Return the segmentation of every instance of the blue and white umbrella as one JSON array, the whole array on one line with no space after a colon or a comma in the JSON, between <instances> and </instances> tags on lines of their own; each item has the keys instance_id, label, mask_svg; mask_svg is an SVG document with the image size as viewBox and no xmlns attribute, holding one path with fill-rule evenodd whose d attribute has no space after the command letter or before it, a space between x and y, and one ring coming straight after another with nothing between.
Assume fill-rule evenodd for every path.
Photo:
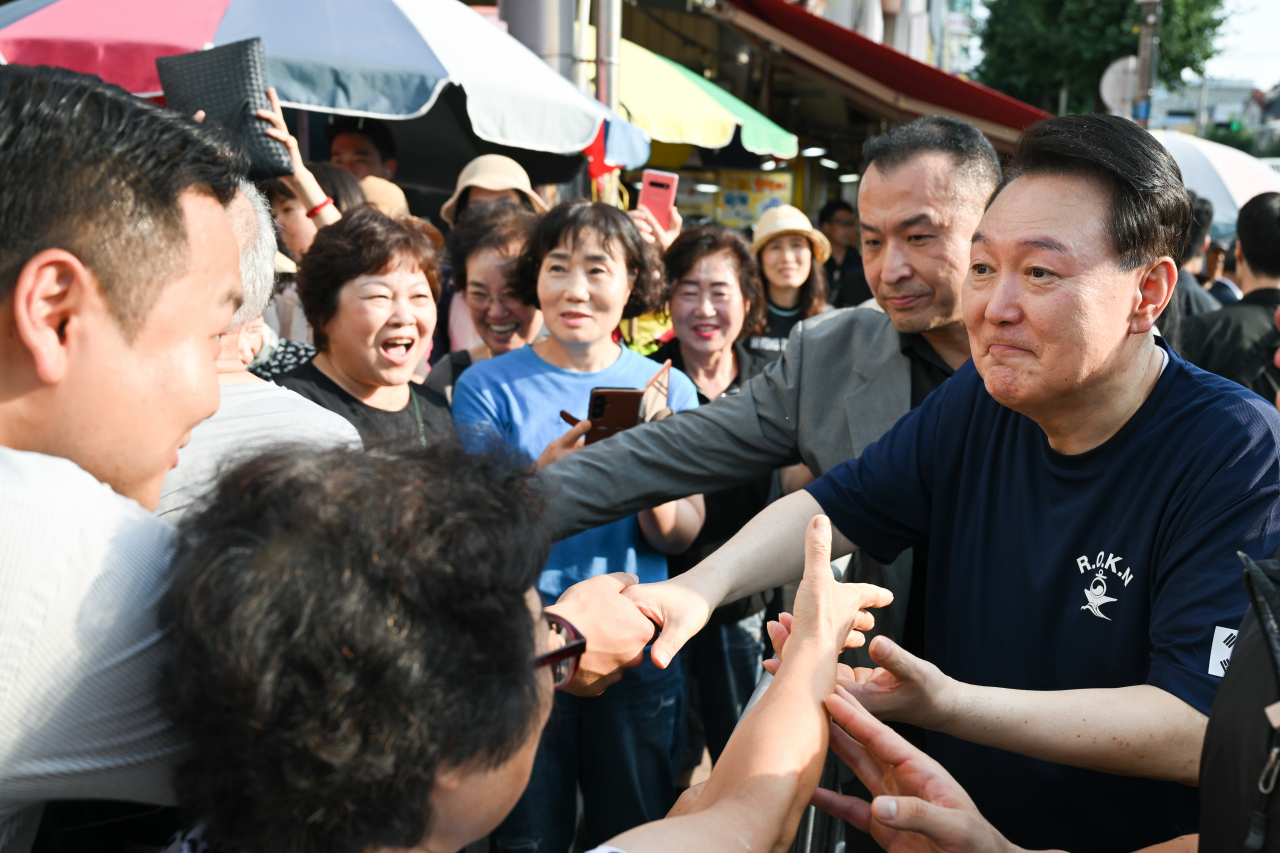
<instances>
[{"instance_id":1,"label":"blue and white umbrella","mask_svg":"<svg viewBox=\"0 0 1280 853\"><path fill-rule=\"evenodd\" d=\"M311 111L398 120L432 120L448 104L453 114L433 123L463 134L476 152L507 149L575 157L594 141L607 121L606 156L611 163L633 167L647 161L650 147L644 133L577 89L524 46L458 0L196 0L17 0L0 8L0 62L55 65L97 75L143 96L160 94L154 59L257 37L264 42L269 82L276 87L285 105Z\"/></svg>"}]
</instances>

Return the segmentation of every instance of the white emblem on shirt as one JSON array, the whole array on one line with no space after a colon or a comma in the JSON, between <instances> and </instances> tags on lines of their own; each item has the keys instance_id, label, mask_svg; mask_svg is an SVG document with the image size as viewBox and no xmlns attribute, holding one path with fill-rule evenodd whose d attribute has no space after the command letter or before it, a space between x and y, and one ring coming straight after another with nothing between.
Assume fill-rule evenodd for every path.
<instances>
[{"instance_id":1,"label":"white emblem on shirt","mask_svg":"<svg viewBox=\"0 0 1280 853\"><path fill-rule=\"evenodd\" d=\"M1219 677L1225 676L1237 638L1237 630L1219 626L1215 626L1214 635L1209 658L1208 674Z\"/></svg>"},{"instance_id":2,"label":"white emblem on shirt","mask_svg":"<svg viewBox=\"0 0 1280 853\"><path fill-rule=\"evenodd\" d=\"M1112 553L1099 552L1093 561L1083 555L1077 558L1077 566L1080 574L1093 570L1097 572L1084 591L1087 603L1079 609L1089 611L1098 617L1110 621L1110 617L1101 612L1101 605L1118 600L1107 595L1107 583L1104 575L1109 570L1126 588L1133 577L1131 570L1127 567L1122 570L1119 565L1124 559Z\"/></svg>"},{"instance_id":3,"label":"white emblem on shirt","mask_svg":"<svg viewBox=\"0 0 1280 853\"><path fill-rule=\"evenodd\" d=\"M1107 587L1103 572L1100 568L1084 593L1088 602L1079 609L1089 610L1096 616L1110 621L1110 618L1101 612L1100 608L1103 604L1118 600L1106 595Z\"/></svg>"}]
</instances>

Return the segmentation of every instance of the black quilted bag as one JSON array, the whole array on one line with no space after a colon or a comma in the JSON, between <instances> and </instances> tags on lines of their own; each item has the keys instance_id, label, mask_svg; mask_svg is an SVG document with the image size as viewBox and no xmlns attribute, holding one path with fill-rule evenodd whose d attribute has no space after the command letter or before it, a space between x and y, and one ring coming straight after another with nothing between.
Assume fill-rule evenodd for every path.
<instances>
[{"instance_id":1,"label":"black quilted bag","mask_svg":"<svg viewBox=\"0 0 1280 853\"><path fill-rule=\"evenodd\" d=\"M174 56L157 58L156 65L168 108L190 116L200 110L205 110L207 121L237 133L244 141L251 159L250 179L257 180L294 174L286 145L266 135L267 123L256 115L257 109L269 109L264 52L261 39L253 38L205 50Z\"/></svg>"}]
</instances>

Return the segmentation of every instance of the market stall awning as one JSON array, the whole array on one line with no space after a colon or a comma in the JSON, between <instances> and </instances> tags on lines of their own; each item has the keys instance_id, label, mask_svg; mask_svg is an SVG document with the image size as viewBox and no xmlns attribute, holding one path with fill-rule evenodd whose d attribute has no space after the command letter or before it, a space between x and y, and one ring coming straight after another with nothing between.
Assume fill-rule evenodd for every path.
<instances>
[{"instance_id":1,"label":"market stall awning","mask_svg":"<svg viewBox=\"0 0 1280 853\"><path fill-rule=\"evenodd\" d=\"M573 157L592 143L608 120L608 159L627 165L641 165L650 153L644 134L574 87L518 41L484 21L459 0L361 0L357 7L347 0L18 0L0 7L0 62L53 65L93 74L144 97L161 92L154 59L260 36L266 53L268 82L276 87L285 105L312 111L391 119L410 119L430 113L450 84L465 91L465 122L469 133L489 144Z\"/></svg>"},{"instance_id":2,"label":"market stall awning","mask_svg":"<svg viewBox=\"0 0 1280 853\"><path fill-rule=\"evenodd\" d=\"M722 149L733 141L733 135L740 127L742 147L752 153L789 160L800 150L796 137L712 82L677 63L623 38L619 56L621 72L618 84L618 109L627 120L649 135L650 140L677 145L695 145L704 149ZM585 59L595 60L595 27L590 27Z\"/></svg>"},{"instance_id":3,"label":"market stall awning","mask_svg":"<svg viewBox=\"0 0 1280 853\"><path fill-rule=\"evenodd\" d=\"M897 122L925 115L946 115L966 121L981 129L1000 149L1011 150L1022 130L1050 114L1001 93L927 65L897 51L782 0L721 0L716 13L727 23L754 40L774 45L803 66L804 70L834 86L866 113Z\"/></svg>"},{"instance_id":4,"label":"market stall awning","mask_svg":"<svg viewBox=\"0 0 1280 853\"><path fill-rule=\"evenodd\" d=\"M737 128L741 127L741 145L752 153L790 159L798 153L798 141L796 137L714 83L679 64L626 40L621 40L619 109L630 122L648 133L652 140L673 144L688 144L710 149L724 148L732 142Z\"/></svg>"}]
</instances>

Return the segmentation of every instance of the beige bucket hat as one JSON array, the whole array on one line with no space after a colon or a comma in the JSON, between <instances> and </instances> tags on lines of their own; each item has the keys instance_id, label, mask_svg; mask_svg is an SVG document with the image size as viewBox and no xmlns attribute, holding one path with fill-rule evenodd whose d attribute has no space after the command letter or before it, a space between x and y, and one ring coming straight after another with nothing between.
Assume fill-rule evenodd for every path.
<instances>
[{"instance_id":1,"label":"beige bucket hat","mask_svg":"<svg viewBox=\"0 0 1280 853\"><path fill-rule=\"evenodd\" d=\"M751 247L754 254L758 254L765 244L777 236L788 234L799 234L809 239L815 259L818 264L824 264L831 254L831 246L826 236L820 231L814 228L806 215L796 207L789 205L779 205L768 210L762 215L754 230Z\"/></svg>"},{"instance_id":2,"label":"beige bucket hat","mask_svg":"<svg viewBox=\"0 0 1280 853\"><path fill-rule=\"evenodd\" d=\"M389 216L396 217L409 215L410 211L406 197L402 189L390 181L375 176L369 175L359 181L367 202Z\"/></svg>"},{"instance_id":3,"label":"beige bucket hat","mask_svg":"<svg viewBox=\"0 0 1280 853\"><path fill-rule=\"evenodd\" d=\"M516 161L506 156L489 154L475 158L464 168L459 176L454 194L445 202L440 212L441 218L451 226L455 224L455 212L458 200L463 190L472 186L495 191L512 189L523 193L530 201L536 212L545 213L548 209L547 205L533 189L527 173Z\"/></svg>"}]
</instances>

